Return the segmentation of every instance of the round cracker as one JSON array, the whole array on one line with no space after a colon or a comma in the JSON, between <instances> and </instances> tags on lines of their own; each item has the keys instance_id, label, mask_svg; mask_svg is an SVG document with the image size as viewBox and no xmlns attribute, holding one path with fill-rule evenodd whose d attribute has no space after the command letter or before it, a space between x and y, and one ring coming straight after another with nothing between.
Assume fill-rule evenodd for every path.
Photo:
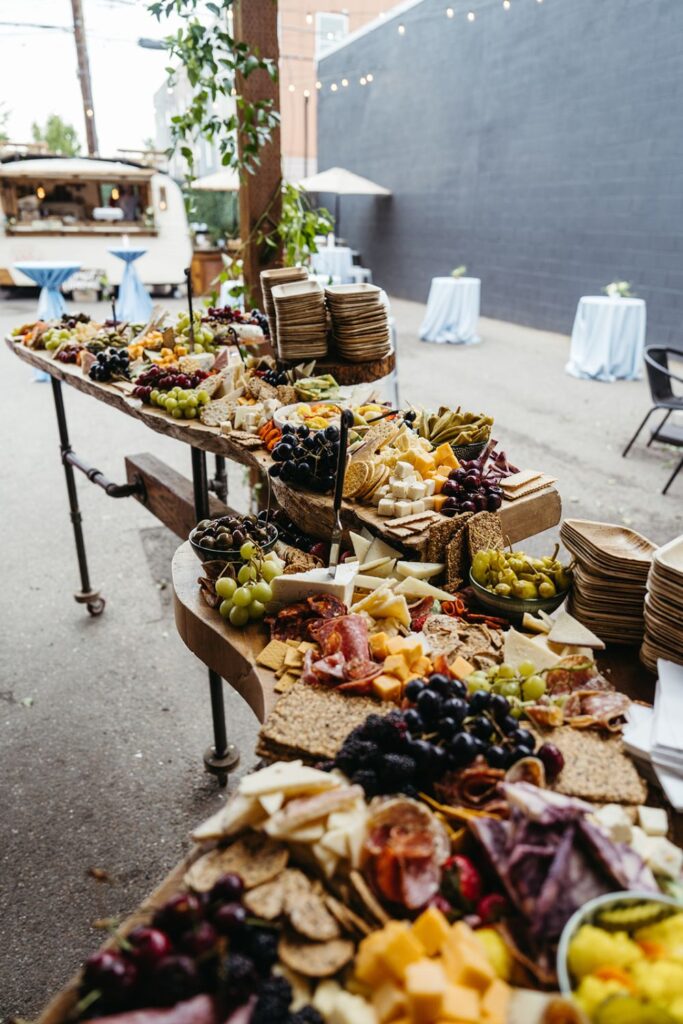
<instances>
[{"instance_id":1,"label":"round cracker","mask_svg":"<svg viewBox=\"0 0 683 1024\"><path fill-rule=\"evenodd\" d=\"M281 872L275 879L255 887L244 894L243 901L248 910L256 916L268 921L275 920L282 913L284 905L286 892L284 876L286 872Z\"/></svg>"},{"instance_id":2,"label":"round cracker","mask_svg":"<svg viewBox=\"0 0 683 1024\"><path fill-rule=\"evenodd\" d=\"M312 942L299 938L282 934L278 947L278 955L281 962L294 971L311 978L322 978L334 975L351 961L355 952L355 946L352 941L338 938L323 942Z\"/></svg>"},{"instance_id":3,"label":"round cracker","mask_svg":"<svg viewBox=\"0 0 683 1024\"><path fill-rule=\"evenodd\" d=\"M252 832L247 834L225 848L216 848L198 859L189 869L184 878L185 884L196 891L201 892L209 891L220 877L227 872L234 872L240 875L246 889L251 889L271 880L283 871L287 864L289 853L285 845L259 833Z\"/></svg>"},{"instance_id":4,"label":"round cracker","mask_svg":"<svg viewBox=\"0 0 683 1024\"><path fill-rule=\"evenodd\" d=\"M341 933L338 923L326 907L320 896L311 893L295 903L289 915L291 925L300 935L317 942L332 940L339 937Z\"/></svg>"},{"instance_id":5,"label":"round cracker","mask_svg":"<svg viewBox=\"0 0 683 1024\"><path fill-rule=\"evenodd\" d=\"M352 462L348 467L345 474L343 492L343 497L352 497L366 485L372 473L372 464L363 460L356 462Z\"/></svg>"}]
</instances>

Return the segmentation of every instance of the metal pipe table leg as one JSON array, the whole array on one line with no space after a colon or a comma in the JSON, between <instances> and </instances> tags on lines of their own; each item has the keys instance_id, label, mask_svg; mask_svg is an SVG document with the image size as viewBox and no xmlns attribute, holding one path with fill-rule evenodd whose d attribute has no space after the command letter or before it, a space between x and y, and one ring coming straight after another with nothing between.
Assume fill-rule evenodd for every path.
<instances>
[{"instance_id":1,"label":"metal pipe table leg","mask_svg":"<svg viewBox=\"0 0 683 1024\"><path fill-rule=\"evenodd\" d=\"M222 678L210 668L208 672L214 737L214 745L204 753L204 763L207 771L217 776L219 784L224 787L227 783L227 772L235 766L239 760L239 752L236 746L228 741L225 719L225 713ZM198 521L209 517L209 497L206 464L206 456L205 451L191 447L195 510L195 514Z\"/></svg>"},{"instance_id":2,"label":"metal pipe table leg","mask_svg":"<svg viewBox=\"0 0 683 1024\"><path fill-rule=\"evenodd\" d=\"M105 606L105 601L97 590L93 590L90 582L85 545L82 527L82 519L79 507L73 467L68 458L72 451L69 439L61 383L57 378L51 376L51 381L59 434L61 458L64 469L71 518L81 581L81 591L73 595L78 603L85 603L90 614L94 616L101 614Z\"/></svg>"},{"instance_id":3,"label":"metal pipe table leg","mask_svg":"<svg viewBox=\"0 0 683 1024\"><path fill-rule=\"evenodd\" d=\"M211 490L215 493L219 500L227 505L228 485L225 456L215 455L215 474L209 485Z\"/></svg>"}]
</instances>

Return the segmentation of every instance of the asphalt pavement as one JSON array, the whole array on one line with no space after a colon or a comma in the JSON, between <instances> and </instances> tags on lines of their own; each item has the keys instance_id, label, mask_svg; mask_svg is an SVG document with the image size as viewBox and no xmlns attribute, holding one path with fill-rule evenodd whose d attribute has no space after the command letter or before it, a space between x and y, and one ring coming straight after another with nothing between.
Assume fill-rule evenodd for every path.
<instances>
[{"instance_id":1,"label":"asphalt pavement","mask_svg":"<svg viewBox=\"0 0 683 1024\"><path fill-rule=\"evenodd\" d=\"M93 584L101 586L108 605L102 617L92 618L72 598L78 579L50 385L33 381L33 372L1 345L2 400L0 427L0 565L3 569L0 626L0 919L4 940L0 946L0 1017L32 1017L102 940L101 920L126 916L187 850L189 828L217 808L226 795L202 769L201 756L211 737L207 674L175 633L170 588L170 560L178 540L133 499L113 500L79 474L77 483ZM628 524L661 543L683 531L683 474L665 499L659 492L677 458L672 451L639 444L625 461L619 452L649 405L646 382L605 384L575 380L564 373L569 338L489 320L481 320L482 345L467 347L421 345L417 338L423 306L398 300L392 303L398 325L401 398L431 407L458 404L496 416L495 434L514 463L556 475L567 515ZM148 451L190 476L190 449L69 388L63 388L74 449L116 481L124 479L123 455ZM248 708L226 687L229 731L243 753L239 771L249 768L257 723ZM0 334L34 317L35 297L0 302ZM230 466L230 501L241 508L249 498L243 469ZM557 530L532 541L534 550L552 547Z\"/></svg>"}]
</instances>

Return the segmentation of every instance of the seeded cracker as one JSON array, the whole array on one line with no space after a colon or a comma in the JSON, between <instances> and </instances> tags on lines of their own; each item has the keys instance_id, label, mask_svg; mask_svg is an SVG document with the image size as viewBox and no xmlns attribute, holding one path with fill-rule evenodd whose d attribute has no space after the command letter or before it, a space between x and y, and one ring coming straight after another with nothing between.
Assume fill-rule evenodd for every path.
<instances>
[{"instance_id":1,"label":"seeded cracker","mask_svg":"<svg viewBox=\"0 0 683 1024\"><path fill-rule=\"evenodd\" d=\"M567 726L542 731L527 723L528 728L538 736L541 743L550 742L557 746L564 756L565 766L551 788L564 795L601 803L613 803L633 805L645 804L647 797L647 786L623 748L621 737L612 735L608 737L586 730L579 731Z\"/></svg>"},{"instance_id":2,"label":"seeded cracker","mask_svg":"<svg viewBox=\"0 0 683 1024\"><path fill-rule=\"evenodd\" d=\"M372 472L372 465L368 462L361 461L357 462L352 462L348 467L346 471L344 480L343 497L347 498L354 497L367 484Z\"/></svg>"},{"instance_id":3,"label":"seeded cracker","mask_svg":"<svg viewBox=\"0 0 683 1024\"><path fill-rule=\"evenodd\" d=\"M257 752L260 756L274 756L287 758L300 757L310 762L334 757L349 732L364 721L370 713L386 714L391 708L390 704L365 697L349 696L314 686L298 681L278 701L260 731Z\"/></svg>"},{"instance_id":4,"label":"seeded cracker","mask_svg":"<svg viewBox=\"0 0 683 1024\"><path fill-rule=\"evenodd\" d=\"M244 904L251 913L266 920L274 920L283 913L286 891L285 872L283 871L273 880L265 883L252 889L244 895L243 900Z\"/></svg>"},{"instance_id":5,"label":"seeded cracker","mask_svg":"<svg viewBox=\"0 0 683 1024\"><path fill-rule=\"evenodd\" d=\"M351 940L335 939L325 942L310 942L294 937L282 935L278 947L278 958L289 968L307 977L322 978L335 974L354 958L355 946Z\"/></svg>"},{"instance_id":6,"label":"seeded cracker","mask_svg":"<svg viewBox=\"0 0 683 1024\"><path fill-rule=\"evenodd\" d=\"M456 533L448 543L446 550L446 573L447 587L449 588L455 585L456 581L461 584L467 575L469 561L466 540L466 524L463 524L463 528Z\"/></svg>"},{"instance_id":7,"label":"seeded cracker","mask_svg":"<svg viewBox=\"0 0 683 1024\"><path fill-rule=\"evenodd\" d=\"M467 522L473 517L474 513L465 512L430 527L428 538L426 560L433 562L443 562L447 544L456 534L462 530Z\"/></svg>"},{"instance_id":8,"label":"seeded cracker","mask_svg":"<svg viewBox=\"0 0 683 1024\"><path fill-rule=\"evenodd\" d=\"M222 875L228 872L235 872L241 876L246 889L251 889L275 878L286 866L289 854L286 846L262 834L252 832L245 835L226 848L217 848L199 858L189 869L184 878L185 885L199 892L208 892Z\"/></svg>"},{"instance_id":9,"label":"seeded cracker","mask_svg":"<svg viewBox=\"0 0 683 1024\"><path fill-rule=\"evenodd\" d=\"M499 514L494 512L479 512L474 515L467 525L469 552L471 560L478 551L494 549L501 551L504 547L504 539Z\"/></svg>"}]
</instances>

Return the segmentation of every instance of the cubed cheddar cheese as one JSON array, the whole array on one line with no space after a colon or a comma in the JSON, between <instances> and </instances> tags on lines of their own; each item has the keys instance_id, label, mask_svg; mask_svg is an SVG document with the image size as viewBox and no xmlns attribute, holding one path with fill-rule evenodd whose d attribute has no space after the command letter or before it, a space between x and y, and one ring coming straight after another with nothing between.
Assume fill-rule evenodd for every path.
<instances>
[{"instance_id":1,"label":"cubed cheddar cheese","mask_svg":"<svg viewBox=\"0 0 683 1024\"><path fill-rule=\"evenodd\" d=\"M406 647L406 640L401 636L387 638L386 647L389 655L402 653Z\"/></svg>"},{"instance_id":2,"label":"cubed cheddar cheese","mask_svg":"<svg viewBox=\"0 0 683 1024\"><path fill-rule=\"evenodd\" d=\"M447 980L442 966L434 960L423 958L407 965L405 973L405 989L411 1017L415 1024L430 1024L439 1016L447 986Z\"/></svg>"},{"instance_id":3,"label":"cubed cheddar cheese","mask_svg":"<svg viewBox=\"0 0 683 1024\"><path fill-rule=\"evenodd\" d=\"M482 1019L485 1024L504 1024L507 1019L510 999L510 989L506 982L497 977L489 986L482 998L481 1003Z\"/></svg>"},{"instance_id":4,"label":"cubed cheddar cheese","mask_svg":"<svg viewBox=\"0 0 683 1024\"><path fill-rule=\"evenodd\" d=\"M379 954L381 959L399 980L404 980L408 966L424 958L425 952L423 945L412 932L408 924L404 922L397 922L398 927L392 930L391 934L385 937L384 945Z\"/></svg>"},{"instance_id":5,"label":"cubed cheddar cheese","mask_svg":"<svg viewBox=\"0 0 683 1024\"><path fill-rule=\"evenodd\" d=\"M385 659L383 669L385 674L389 674L397 676L400 680L405 681L408 677L410 673L410 667L403 653L399 654L393 654Z\"/></svg>"},{"instance_id":6,"label":"cubed cheddar cheese","mask_svg":"<svg viewBox=\"0 0 683 1024\"><path fill-rule=\"evenodd\" d=\"M406 995L402 987L391 981L386 981L372 992L371 1001L380 1024L390 1024L405 1015L407 1007Z\"/></svg>"},{"instance_id":7,"label":"cubed cheddar cheese","mask_svg":"<svg viewBox=\"0 0 683 1024\"><path fill-rule=\"evenodd\" d=\"M392 926L372 933L361 941L358 948L355 961L355 974L357 979L373 988L378 987L391 978L391 972L381 956L386 946L389 934L395 930L395 926L400 928L400 922L391 922Z\"/></svg>"},{"instance_id":8,"label":"cubed cheddar cheese","mask_svg":"<svg viewBox=\"0 0 683 1024\"><path fill-rule=\"evenodd\" d=\"M414 463L415 468L424 479L435 467L435 460L432 454L422 453L416 456Z\"/></svg>"},{"instance_id":9,"label":"cubed cheddar cheese","mask_svg":"<svg viewBox=\"0 0 683 1024\"><path fill-rule=\"evenodd\" d=\"M412 926L412 930L424 947L429 956L434 956L440 952L443 943L450 933L450 926L447 919L440 909L433 907L428 907L415 921Z\"/></svg>"},{"instance_id":10,"label":"cubed cheddar cheese","mask_svg":"<svg viewBox=\"0 0 683 1024\"><path fill-rule=\"evenodd\" d=\"M381 674L372 680L372 688L374 693L383 701L388 701L399 702L402 696L403 684L401 680L394 675L389 675Z\"/></svg>"},{"instance_id":11,"label":"cubed cheddar cheese","mask_svg":"<svg viewBox=\"0 0 683 1024\"><path fill-rule=\"evenodd\" d=\"M418 675L428 674L432 669L432 663L429 657L421 655L417 660L411 664L411 669Z\"/></svg>"},{"instance_id":12,"label":"cubed cheddar cheese","mask_svg":"<svg viewBox=\"0 0 683 1024\"><path fill-rule=\"evenodd\" d=\"M391 653L388 647L388 642L389 638L385 632L379 632L369 637L369 646L371 655L376 659L384 659Z\"/></svg>"},{"instance_id":13,"label":"cubed cheddar cheese","mask_svg":"<svg viewBox=\"0 0 683 1024\"><path fill-rule=\"evenodd\" d=\"M458 468L459 464L449 443L445 442L435 449L433 453L434 461L437 466L447 466L453 469Z\"/></svg>"},{"instance_id":14,"label":"cubed cheddar cheese","mask_svg":"<svg viewBox=\"0 0 683 1024\"><path fill-rule=\"evenodd\" d=\"M440 1013L440 1019L458 1022L467 1022L467 1024L480 1024L481 1002L479 993L473 989L460 985L449 983L446 988Z\"/></svg>"},{"instance_id":15,"label":"cubed cheddar cheese","mask_svg":"<svg viewBox=\"0 0 683 1024\"><path fill-rule=\"evenodd\" d=\"M441 487L437 485L437 490L433 499L434 505L434 511L440 512L448 496L440 493Z\"/></svg>"},{"instance_id":16,"label":"cubed cheddar cheese","mask_svg":"<svg viewBox=\"0 0 683 1024\"><path fill-rule=\"evenodd\" d=\"M445 969L451 982L473 988L483 992L496 977L495 972L471 929L462 922L456 922L441 948Z\"/></svg>"},{"instance_id":17,"label":"cubed cheddar cheese","mask_svg":"<svg viewBox=\"0 0 683 1024\"><path fill-rule=\"evenodd\" d=\"M459 679L465 679L476 670L474 665L473 665L461 656L457 656L453 662L449 666L452 673Z\"/></svg>"}]
</instances>

